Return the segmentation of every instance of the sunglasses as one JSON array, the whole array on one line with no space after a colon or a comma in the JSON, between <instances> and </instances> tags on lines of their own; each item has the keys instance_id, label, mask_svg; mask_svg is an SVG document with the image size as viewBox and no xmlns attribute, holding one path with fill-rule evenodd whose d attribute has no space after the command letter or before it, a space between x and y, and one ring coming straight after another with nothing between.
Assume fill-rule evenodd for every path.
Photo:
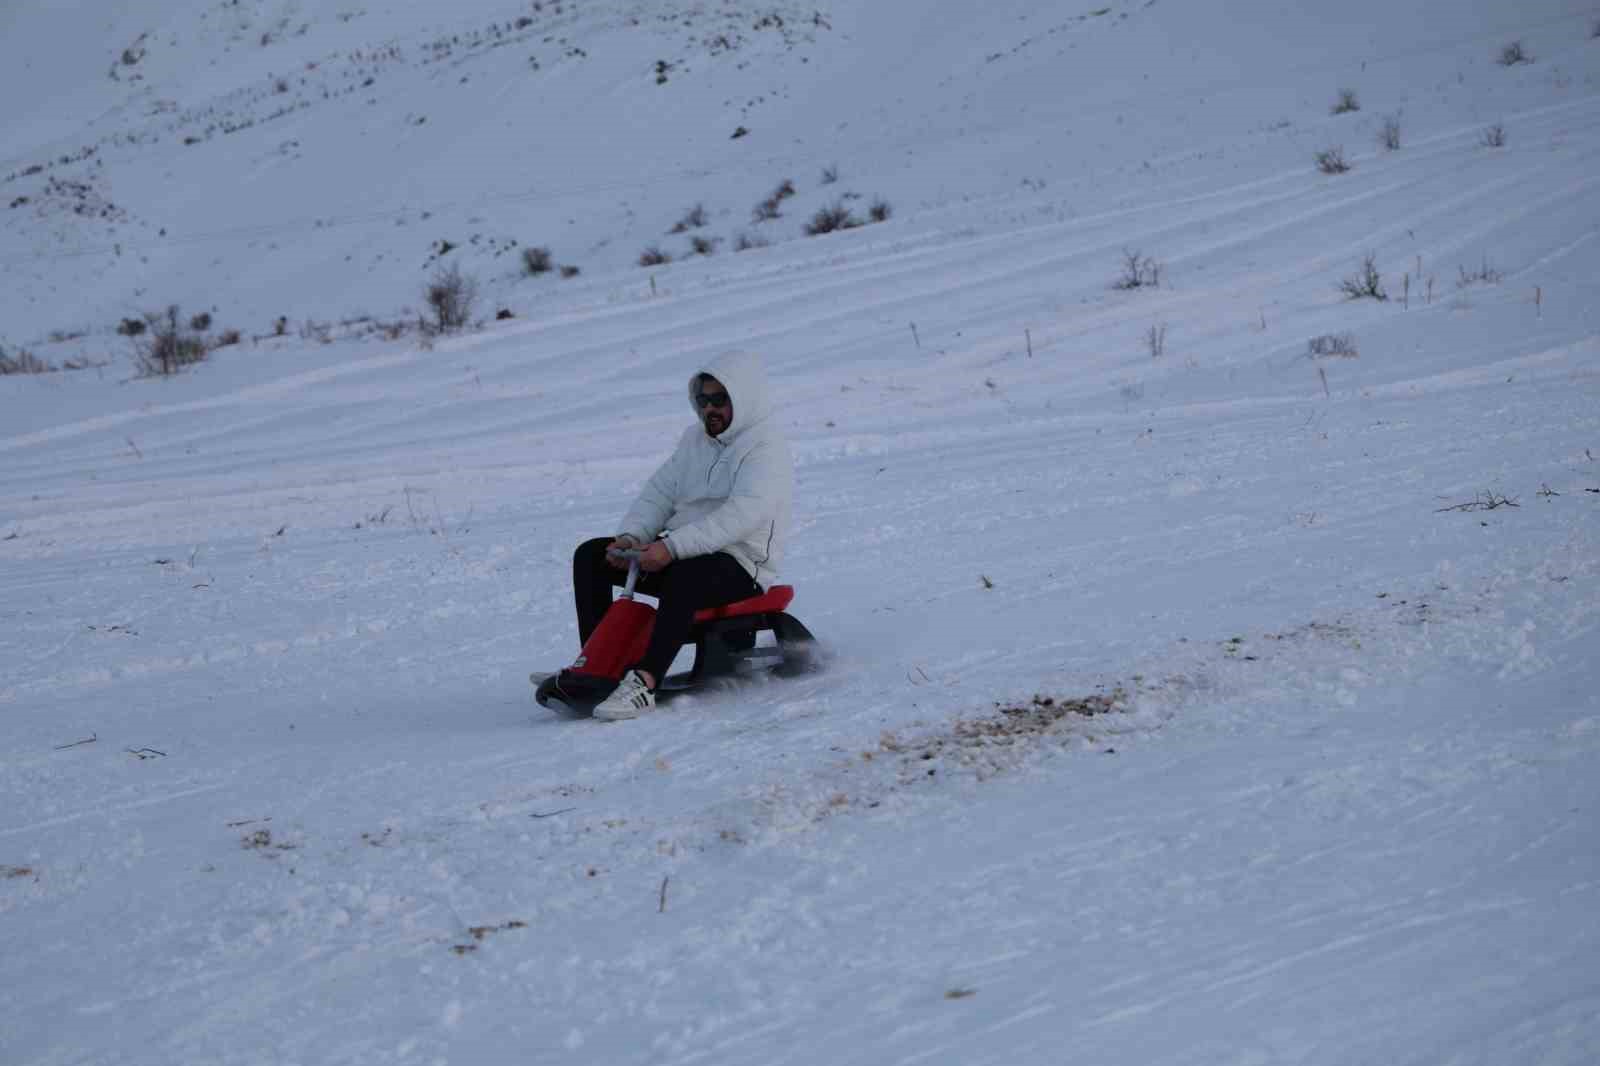
<instances>
[{"instance_id":1,"label":"sunglasses","mask_svg":"<svg viewBox=\"0 0 1600 1066\"><path fill-rule=\"evenodd\" d=\"M697 392L694 397L696 405L701 409L712 407L724 408L730 404L730 396L725 390L713 393L705 393Z\"/></svg>"}]
</instances>

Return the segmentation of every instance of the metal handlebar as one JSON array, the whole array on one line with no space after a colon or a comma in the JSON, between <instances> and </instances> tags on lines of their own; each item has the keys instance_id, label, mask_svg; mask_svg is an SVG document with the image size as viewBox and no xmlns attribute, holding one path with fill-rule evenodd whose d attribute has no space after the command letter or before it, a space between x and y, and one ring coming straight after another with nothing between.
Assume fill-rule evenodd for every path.
<instances>
[{"instance_id":1,"label":"metal handlebar","mask_svg":"<svg viewBox=\"0 0 1600 1066\"><path fill-rule=\"evenodd\" d=\"M634 595L635 588L640 572L640 565L639 561L642 555L642 551L638 549L608 549L607 555L613 558L626 559L629 563L627 578L622 592L619 598L631 600Z\"/></svg>"}]
</instances>

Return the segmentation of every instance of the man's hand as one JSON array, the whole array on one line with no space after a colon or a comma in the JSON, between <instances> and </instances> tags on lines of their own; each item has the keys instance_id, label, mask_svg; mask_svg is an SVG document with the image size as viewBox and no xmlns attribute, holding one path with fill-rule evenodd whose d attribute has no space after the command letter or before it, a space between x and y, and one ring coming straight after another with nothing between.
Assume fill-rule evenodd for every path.
<instances>
[{"instance_id":1,"label":"man's hand","mask_svg":"<svg viewBox=\"0 0 1600 1066\"><path fill-rule=\"evenodd\" d=\"M626 571L629 566L629 560L613 553L623 551L636 550L640 547L639 543L633 536L625 534L611 541L606 548L606 553L607 562L614 568Z\"/></svg>"},{"instance_id":2,"label":"man's hand","mask_svg":"<svg viewBox=\"0 0 1600 1066\"><path fill-rule=\"evenodd\" d=\"M673 562L673 557L670 549L664 541L657 540L642 550L639 560L641 570L646 573L654 573L664 569Z\"/></svg>"}]
</instances>

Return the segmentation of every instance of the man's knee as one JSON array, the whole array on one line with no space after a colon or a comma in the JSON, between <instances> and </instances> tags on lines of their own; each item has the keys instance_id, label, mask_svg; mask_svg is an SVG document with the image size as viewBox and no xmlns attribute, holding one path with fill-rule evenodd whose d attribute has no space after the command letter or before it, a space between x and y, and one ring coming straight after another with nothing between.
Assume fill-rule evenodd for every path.
<instances>
[{"instance_id":1,"label":"man's knee","mask_svg":"<svg viewBox=\"0 0 1600 1066\"><path fill-rule=\"evenodd\" d=\"M581 543L574 552L574 563L582 565L591 564L604 556L606 546L610 543L612 538L600 537L587 540Z\"/></svg>"}]
</instances>

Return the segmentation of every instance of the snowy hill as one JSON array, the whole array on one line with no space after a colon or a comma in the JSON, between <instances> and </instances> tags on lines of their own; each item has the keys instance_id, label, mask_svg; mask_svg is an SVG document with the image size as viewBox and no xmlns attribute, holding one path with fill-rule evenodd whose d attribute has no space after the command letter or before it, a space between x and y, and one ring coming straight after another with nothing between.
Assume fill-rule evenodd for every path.
<instances>
[{"instance_id":1,"label":"snowy hill","mask_svg":"<svg viewBox=\"0 0 1600 1066\"><path fill-rule=\"evenodd\" d=\"M1600 16L1587 4L1348 3L1313 13L1271 3L764 4L179 2L116 9L25 1L0 11L0 93L37 102L0 121L0 358L59 370L0 378L0 1062L1589 1063L1600 1057L1600 833L1600 323ZM580 538L609 531L683 426L682 382L701 360L735 346L764 354L796 453L795 611L831 648L825 674L688 697L627 725L559 721L532 703L526 677L575 654L567 559ZM126 323L170 306L209 316L206 359L169 378L140 375ZM425 337L425 284L453 265L479 288L473 328ZM805 225L833 205L864 224L817 237ZM528 274L524 250L544 247L560 270Z\"/></svg>"}]
</instances>

